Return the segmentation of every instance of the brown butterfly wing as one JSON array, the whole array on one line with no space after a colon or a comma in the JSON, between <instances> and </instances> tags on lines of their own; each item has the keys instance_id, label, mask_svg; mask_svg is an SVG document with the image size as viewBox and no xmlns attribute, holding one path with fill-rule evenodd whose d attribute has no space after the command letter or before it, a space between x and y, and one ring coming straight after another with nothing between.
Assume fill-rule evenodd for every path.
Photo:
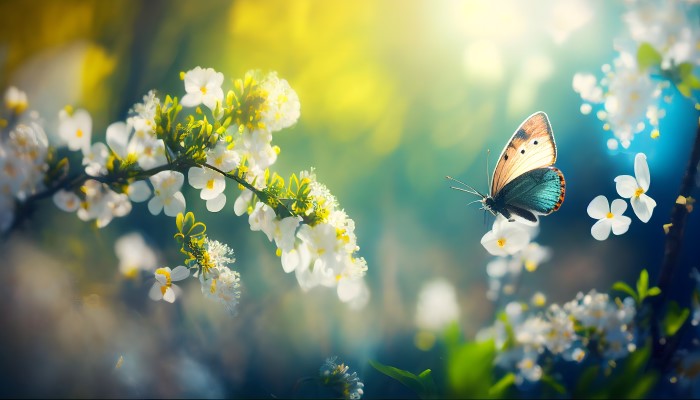
<instances>
[{"instance_id":1,"label":"brown butterfly wing","mask_svg":"<svg viewBox=\"0 0 700 400\"><path fill-rule=\"evenodd\" d=\"M556 147L550 123L547 116L544 112L536 112L526 119L515 132L500 154L493 176L491 190L491 196L495 196L507 183L526 172L538 168L548 167L554 164L556 160Z\"/></svg>"}]
</instances>

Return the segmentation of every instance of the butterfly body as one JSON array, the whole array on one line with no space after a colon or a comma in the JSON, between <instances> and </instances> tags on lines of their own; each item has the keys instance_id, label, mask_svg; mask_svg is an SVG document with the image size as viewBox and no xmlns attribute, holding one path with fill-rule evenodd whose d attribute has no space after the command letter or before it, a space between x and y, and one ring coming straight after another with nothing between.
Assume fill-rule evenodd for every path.
<instances>
[{"instance_id":1,"label":"butterfly body","mask_svg":"<svg viewBox=\"0 0 700 400\"><path fill-rule=\"evenodd\" d=\"M495 215L500 214L510 220L517 218L536 224L538 215L547 215L559 209L564 199L565 189L565 180L562 172L554 166L557 151L550 123L544 112L537 112L528 117L513 134L501 153L494 171L489 195L484 195L474 190L470 192L483 197L480 201L484 209Z\"/></svg>"}]
</instances>

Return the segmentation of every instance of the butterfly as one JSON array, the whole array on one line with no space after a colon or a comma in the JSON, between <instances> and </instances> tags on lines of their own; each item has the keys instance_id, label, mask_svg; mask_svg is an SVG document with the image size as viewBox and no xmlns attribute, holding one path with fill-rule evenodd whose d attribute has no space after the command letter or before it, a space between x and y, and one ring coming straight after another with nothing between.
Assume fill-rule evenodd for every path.
<instances>
[{"instance_id":1,"label":"butterfly","mask_svg":"<svg viewBox=\"0 0 700 400\"><path fill-rule=\"evenodd\" d=\"M491 179L490 195L484 195L466 184L448 176L447 178L466 186L469 190L452 186L452 188L481 196L482 208L494 215L500 214L512 222L516 217L527 223L538 223L538 215L547 215L559 209L563 202L565 194L565 180L562 172L552 165L556 162L557 150L550 122L546 114L540 111L529 116L514 133L500 154Z\"/></svg>"}]
</instances>

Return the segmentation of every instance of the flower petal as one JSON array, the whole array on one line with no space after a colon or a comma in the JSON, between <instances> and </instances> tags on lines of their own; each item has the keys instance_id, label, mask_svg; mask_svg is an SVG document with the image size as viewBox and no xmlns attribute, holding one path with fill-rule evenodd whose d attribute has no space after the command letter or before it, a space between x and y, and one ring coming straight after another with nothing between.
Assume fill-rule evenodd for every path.
<instances>
[{"instance_id":1,"label":"flower petal","mask_svg":"<svg viewBox=\"0 0 700 400\"><path fill-rule=\"evenodd\" d=\"M180 265L173 269L171 273L171 281L179 281L185 279L189 276L190 272L188 268L182 265Z\"/></svg>"},{"instance_id":2,"label":"flower petal","mask_svg":"<svg viewBox=\"0 0 700 400\"><path fill-rule=\"evenodd\" d=\"M162 285L158 282L154 282L152 286L149 291L149 296L152 300L157 301L162 299L163 298L161 290Z\"/></svg>"},{"instance_id":3,"label":"flower petal","mask_svg":"<svg viewBox=\"0 0 700 400\"><path fill-rule=\"evenodd\" d=\"M592 226L591 231L592 236L597 240L602 241L607 239L610 233L612 224L609 218L603 218L598 221Z\"/></svg>"},{"instance_id":4,"label":"flower petal","mask_svg":"<svg viewBox=\"0 0 700 400\"><path fill-rule=\"evenodd\" d=\"M603 195L599 195L592 200L589 204L587 208L587 212L589 216L596 219L600 219L605 218L610 210L609 205L607 198Z\"/></svg>"},{"instance_id":5,"label":"flower petal","mask_svg":"<svg viewBox=\"0 0 700 400\"><path fill-rule=\"evenodd\" d=\"M640 186L645 192L649 189L650 183L650 173L645 153L638 153L635 157L634 167L636 179Z\"/></svg>"},{"instance_id":6,"label":"flower petal","mask_svg":"<svg viewBox=\"0 0 700 400\"><path fill-rule=\"evenodd\" d=\"M212 199L206 201L206 206L208 211L213 212L218 212L222 210L226 203L226 196L224 193L220 193L218 196Z\"/></svg>"},{"instance_id":7,"label":"flower petal","mask_svg":"<svg viewBox=\"0 0 700 400\"><path fill-rule=\"evenodd\" d=\"M116 155L123 159L128 155L127 147L129 138L129 132L126 123L122 122L115 122L108 126L106 133L106 141L109 146Z\"/></svg>"},{"instance_id":8,"label":"flower petal","mask_svg":"<svg viewBox=\"0 0 700 400\"><path fill-rule=\"evenodd\" d=\"M174 302L176 297L175 294L175 293L172 287L167 287L163 295L163 300L169 302L169 303L173 303Z\"/></svg>"},{"instance_id":9,"label":"flower petal","mask_svg":"<svg viewBox=\"0 0 700 400\"><path fill-rule=\"evenodd\" d=\"M153 215L159 215L163 208L163 203L161 199L161 198L156 196L151 199L148 203L148 208L149 212Z\"/></svg>"},{"instance_id":10,"label":"flower petal","mask_svg":"<svg viewBox=\"0 0 700 400\"><path fill-rule=\"evenodd\" d=\"M631 200L632 207L635 213L640 220L645 223L649 221L653 212L654 207L656 206L656 202L652 198L645 194L638 196L634 196Z\"/></svg>"},{"instance_id":11,"label":"flower petal","mask_svg":"<svg viewBox=\"0 0 700 400\"><path fill-rule=\"evenodd\" d=\"M616 215L612 220L612 230L613 234L618 235L624 234L628 230L631 223L631 218L626 216Z\"/></svg>"},{"instance_id":12,"label":"flower petal","mask_svg":"<svg viewBox=\"0 0 700 400\"><path fill-rule=\"evenodd\" d=\"M627 208L627 204L624 200L620 199L615 199L611 204L610 210L612 214L616 216L621 215L624 213Z\"/></svg>"},{"instance_id":13,"label":"flower petal","mask_svg":"<svg viewBox=\"0 0 700 400\"><path fill-rule=\"evenodd\" d=\"M151 190L145 181L138 181L129 185L128 192L128 196L132 201L137 202L142 202L148 199L151 194Z\"/></svg>"},{"instance_id":14,"label":"flower petal","mask_svg":"<svg viewBox=\"0 0 700 400\"><path fill-rule=\"evenodd\" d=\"M188 181L190 185L196 189L201 189L206 186L207 178L206 169L203 167L191 167L188 171Z\"/></svg>"},{"instance_id":15,"label":"flower petal","mask_svg":"<svg viewBox=\"0 0 700 400\"><path fill-rule=\"evenodd\" d=\"M635 193L639 186L635 178L629 175L622 175L615 178L614 180L616 183L616 189L619 195L624 198L628 198L632 197Z\"/></svg>"},{"instance_id":16,"label":"flower petal","mask_svg":"<svg viewBox=\"0 0 700 400\"><path fill-rule=\"evenodd\" d=\"M165 215L173 217L177 216L178 213L184 213L186 206L186 202L184 197L181 192L176 192L172 197L170 202L164 206L164 211Z\"/></svg>"},{"instance_id":17,"label":"flower petal","mask_svg":"<svg viewBox=\"0 0 700 400\"><path fill-rule=\"evenodd\" d=\"M201 94L198 89L197 91L189 93L188 93L181 98L180 103L183 107L193 107L197 106L202 103L202 94Z\"/></svg>"}]
</instances>

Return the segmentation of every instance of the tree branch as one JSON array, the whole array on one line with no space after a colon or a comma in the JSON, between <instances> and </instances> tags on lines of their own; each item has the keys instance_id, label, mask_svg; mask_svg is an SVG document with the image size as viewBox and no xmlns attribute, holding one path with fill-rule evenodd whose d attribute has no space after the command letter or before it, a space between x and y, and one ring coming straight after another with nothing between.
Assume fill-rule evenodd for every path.
<instances>
[{"instance_id":1,"label":"tree branch","mask_svg":"<svg viewBox=\"0 0 700 400\"><path fill-rule=\"evenodd\" d=\"M666 238L664 256L657 285L661 290L660 295L655 297L652 306L653 315L652 320L653 352L652 359L663 372L668 364L679 342L680 333L669 339L662 338L660 323L666 302L671 286L681 248L685 225L689 211L684 204L674 204L671 214L671 224ZM698 164L700 160L700 123L696 131L696 135L686 170L679 192L679 196L689 197L695 185Z\"/></svg>"}]
</instances>

